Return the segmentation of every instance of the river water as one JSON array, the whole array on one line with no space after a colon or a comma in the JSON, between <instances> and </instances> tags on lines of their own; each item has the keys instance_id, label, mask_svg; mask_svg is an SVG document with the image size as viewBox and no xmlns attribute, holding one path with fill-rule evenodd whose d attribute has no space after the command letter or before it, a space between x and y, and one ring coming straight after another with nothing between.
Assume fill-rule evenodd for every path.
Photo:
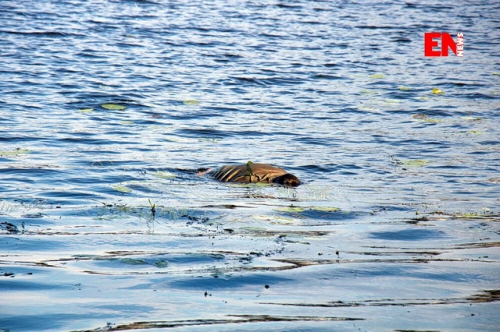
<instances>
[{"instance_id":1,"label":"river water","mask_svg":"<svg viewBox=\"0 0 500 332\"><path fill-rule=\"evenodd\" d=\"M493 1L239 1L219 0L196 2L181 0L3 1L0 5L0 331L16 331L201 330L224 331L397 331L402 330L495 331L500 324L500 161L500 57L500 4ZM196 169L249 161L275 164L298 176L304 184L294 190L275 186L222 184L196 173ZM424 32L464 33L464 57L424 57Z\"/></svg>"}]
</instances>

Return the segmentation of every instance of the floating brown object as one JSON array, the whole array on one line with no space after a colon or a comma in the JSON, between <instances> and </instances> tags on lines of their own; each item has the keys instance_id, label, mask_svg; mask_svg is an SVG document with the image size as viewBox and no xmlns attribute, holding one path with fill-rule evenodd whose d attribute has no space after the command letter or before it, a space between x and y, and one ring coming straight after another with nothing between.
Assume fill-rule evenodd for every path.
<instances>
[{"instance_id":1,"label":"floating brown object","mask_svg":"<svg viewBox=\"0 0 500 332\"><path fill-rule=\"evenodd\" d=\"M247 164L239 165L224 165L217 169L212 175L216 180L223 182L248 183L275 183L286 186L295 187L301 184L300 180L295 175L291 174L280 168L272 166L268 164L262 164L254 163L249 161Z\"/></svg>"}]
</instances>

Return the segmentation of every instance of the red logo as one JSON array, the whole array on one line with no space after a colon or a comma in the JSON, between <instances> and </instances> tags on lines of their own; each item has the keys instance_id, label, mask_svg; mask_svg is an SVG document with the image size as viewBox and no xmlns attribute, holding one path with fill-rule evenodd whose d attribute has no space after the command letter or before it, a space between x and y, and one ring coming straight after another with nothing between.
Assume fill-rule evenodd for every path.
<instances>
[{"instance_id":1,"label":"red logo","mask_svg":"<svg viewBox=\"0 0 500 332\"><path fill-rule=\"evenodd\" d=\"M424 55L427 57L431 57L448 56L448 48L450 48L456 56L462 57L464 54L464 42L463 33L457 33L457 41L455 42L449 33L443 32L428 32L424 34ZM439 49L439 38L441 41L441 46Z\"/></svg>"}]
</instances>

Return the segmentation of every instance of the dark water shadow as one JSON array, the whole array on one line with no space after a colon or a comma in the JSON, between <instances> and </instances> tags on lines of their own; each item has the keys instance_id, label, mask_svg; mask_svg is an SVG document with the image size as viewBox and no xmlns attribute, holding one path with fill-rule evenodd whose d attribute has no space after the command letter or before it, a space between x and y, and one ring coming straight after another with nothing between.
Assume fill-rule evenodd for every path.
<instances>
[{"instance_id":1,"label":"dark water shadow","mask_svg":"<svg viewBox=\"0 0 500 332\"><path fill-rule=\"evenodd\" d=\"M287 207L279 207L275 209L278 215L285 217L292 217L300 219L305 219L309 224L312 222L316 222L320 223L336 221L344 221L353 220L361 217L367 215L367 212L357 211L345 211L339 208L335 207L325 207L319 206L303 207L291 205Z\"/></svg>"},{"instance_id":2,"label":"dark water shadow","mask_svg":"<svg viewBox=\"0 0 500 332\"><path fill-rule=\"evenodd\" d=\"M61 314L63 313L49 314L45 313L41 315L8 316L0 317L0 331L27 331L29 332L35 330L61 330L71 322L88 318L88 314Z\"/></svg>"},{"instance_id":3,"label":"dark water shadow","mask_svg":"<svg viewBox=\"0 0 500 332\"><path fill-rule=\"evenodd\" d=\"M430 229L406 229L404 230L396 231L376 232L372 232L369 237L375 239L395 241L417 241L435 239L445 238L448 236L442 231Z\"/></svg>"},{"instance_id":4,"label":"dark water shadow","mask_svg":"<svg viewBox=\"0 0 500 332\"><path fill-rule=\"evenodd\" d=\"M0 291L44 291L58 289L67 289L71 287L67 285L53 284L47 284L39 282L33 282L18 280L9 277L8 281L0 280Z\"/></svg>"},{"instance_id":5,"label":"dark water shadow","mask_svg":"<svg viewBox=\"0 0 500 332\"><path fill-rule=\"evenodd\" d=\"M201 277L167 282L164 286L167 288L174 288L190 290L204 290L213 291L217 290L238 289L254 286L264 287L266 285L293 281L287 278L264 274L257 274L237 276L219 276L216 274L210 277Z\"/></svg>"}]
</instances>

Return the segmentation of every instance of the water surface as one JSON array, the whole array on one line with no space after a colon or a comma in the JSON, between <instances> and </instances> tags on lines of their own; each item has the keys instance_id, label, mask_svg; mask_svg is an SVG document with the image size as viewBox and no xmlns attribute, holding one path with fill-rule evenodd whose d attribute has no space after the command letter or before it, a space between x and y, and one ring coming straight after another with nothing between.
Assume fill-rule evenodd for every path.
<instances>
[{"instance_id":1,"label":"water surface","mask_svg":"<svg viewBox=\"0 0 500 332\"><path fill-rule=\"evenodd\" d=\"M500 188L499 139L500 83L498 4L493 2L289 1L57 1L1 1L0 6L0 279L0 329L12 331L50 331L161 330L174 327L180 330L246 331L319 330L365 331L425 330L454 331L495 331L499 325L500 264L499 207ZM305 184L293 190L274 186L222 184L196 174L196 169L250 161L278 165L297 175ZM465 57L424 58L423 33L433 31L465 34Z\"/></svg>"}]
</instances>

